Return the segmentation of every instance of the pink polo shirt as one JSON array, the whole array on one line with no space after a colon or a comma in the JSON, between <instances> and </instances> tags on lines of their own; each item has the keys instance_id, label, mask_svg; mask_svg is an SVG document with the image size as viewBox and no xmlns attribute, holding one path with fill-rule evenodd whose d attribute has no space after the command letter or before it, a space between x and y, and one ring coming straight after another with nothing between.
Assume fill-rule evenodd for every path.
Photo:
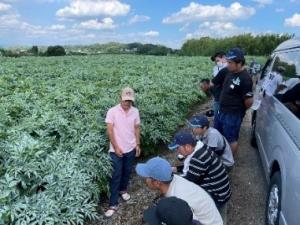
<instances>
[{"instance_id":1,"label":"pink polo shirt","mask_svg":"<svg viewBox=\"0 0 300 225\"><path fill-rule=\"evenodd\" d=\"M140 118L138 109L134 107L131 107L128 112L125 112L122 107L118 104L108 110L105 121L106 123L113 124L113 129L115 140L118 145L123 151L123 153L127 153L133 150L136 146L135 126L140 124ZM115 150L113 148L112 144L110 142L110 152L114 152Z\"/></svg>"}]
</instances>

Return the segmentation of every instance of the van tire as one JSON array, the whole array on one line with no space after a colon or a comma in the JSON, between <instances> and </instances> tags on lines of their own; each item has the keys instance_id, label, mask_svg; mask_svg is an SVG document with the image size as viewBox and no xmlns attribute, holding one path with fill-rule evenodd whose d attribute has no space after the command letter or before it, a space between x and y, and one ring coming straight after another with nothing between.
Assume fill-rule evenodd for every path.
<instances>
[{"instance_id":1,"label":"van tire","mask_svg":"<svg viewBox=\"0 0 300 225\"><path fill-rule=\"evenodd\" d=\"M280 171L276 171L271 178L268 191L266 206L265 215L265 224L268 225L279 225L280 214L281 210L282 190L281 176Z\"/></svg>"}]
</instances>

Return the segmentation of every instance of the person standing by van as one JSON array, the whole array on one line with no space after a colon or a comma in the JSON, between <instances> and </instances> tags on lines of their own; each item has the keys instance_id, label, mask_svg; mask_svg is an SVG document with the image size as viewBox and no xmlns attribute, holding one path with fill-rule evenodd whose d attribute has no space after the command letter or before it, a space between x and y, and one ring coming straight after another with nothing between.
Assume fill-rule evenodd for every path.
<instances>
[{"instance_id":1,"label":"person standing by van","mask_svg":"<svg viewBox=\"0 0 300 225\"><path fill-rule=\"evenodd\" d=\"M211 60L215 62L216 65L214 66L213 71L213 79L216 79L217 76L219 80L223 79L223 81L225 76L228 72L227 68L227 61L225 55L227 55L223 52L217 52L213 57L212 55ZM220 100L219 102L220 96L220 94L222 90L222 84L218 84L220 85L214 85L210 87L210 91L212 94L214 98L213 103L213 109L215 117L218 114L220 106Z\"/></svg>"},{"instance_id":2,"label":"person standing by van","mask_svg":"<svg viewBox=\"0 0 300 225\"><path fill-rule=\"evenodd\" d=\"M226 55L224 52L216 52L212 57L211 55L211 59L215 64L215 66L213 68L213 77L217 76L218 72L227 66Z\"/></svg>"},{"instance_id":3,"label":"person standing by van","mask_svg":"<svg viewBox=\"0 0 300 225\"><path fill-rule=\"evenodd\" d=\"M234 155L238 152L238 145L239 133L241 125L247 109L251 107L253 102L253 94L252 89L253 83L251 78L249 74L245 68L245 61L244 52L239 48L233 48L226 54L228 65L227 67L229 72L226 76L224 81L222 90L220 98L220 109L215 121L214 125L217 130L225 137L230 144L230 146ZM222 84L218 80L214 80L214 85Z\"/></svg>"}]
</instances>

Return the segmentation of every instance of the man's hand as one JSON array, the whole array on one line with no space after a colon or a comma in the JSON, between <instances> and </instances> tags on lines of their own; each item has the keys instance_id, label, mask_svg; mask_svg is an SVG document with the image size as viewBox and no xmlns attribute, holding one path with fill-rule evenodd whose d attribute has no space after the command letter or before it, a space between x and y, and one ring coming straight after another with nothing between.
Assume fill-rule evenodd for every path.
<instances>
[{"instance_id":1,"label":"man's hand","mask_svg":"<svg viewBox=\"0 0 300 225\"><path fill-rule=\"evenodd\" d=\"M249 97L251 98L247 98L244 102L244 106L245 104L246 109L248 109L252 106L253 102L253 97Z\"/></svg>"},{"instance_id":2,"label":"man's hand","mask_svg":"<svg viewBox=\"0 0 300 225\"><path fill-rule=\"evenodd\" d=\"M135 149L136 151L136 157L139 157L141 154L141 150L140 145L137 145Z\"/></svg>"},{"instance_id":3,"label":"man's hand","mask_svg":"<svg viewBox=\"0 0 300 225\"><path fill-rule=\"evenodd\" d=\"M123 152L119 147L115 149L115 154L119 157L123 157Z\"/></svg>"},{"instance_id":4,"label":"man's hand","mask_svg":"<svg viewBox=\"0 0 300 225\"><path fill-rule=\"evenodd\" d=\"M177 167L172 167L172 169L173 173L177 173Z\"/></svg>"}]
</instances>

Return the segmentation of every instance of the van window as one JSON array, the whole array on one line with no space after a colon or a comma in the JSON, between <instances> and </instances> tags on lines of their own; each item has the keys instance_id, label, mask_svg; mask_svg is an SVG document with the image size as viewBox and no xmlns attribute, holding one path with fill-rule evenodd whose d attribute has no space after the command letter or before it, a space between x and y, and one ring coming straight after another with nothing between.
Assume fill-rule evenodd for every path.
<instances>
[{"instance_id":1,"label":"van window","mask_svg":"<svg viewBox=\"0 0 300 225\"><path fill-rule=\"evenodd\" d=\"M270 57L267 61L262 70L262 72L260 77L261 81L271 70L271 69L273 58Z\"/></svg>"},{"instance_id":2,"label":"van window","mask_svg":"<svg viewBox=\"0 0 300 225\"><path fill-rule=\"evenodd\" d=\"M276 57L276 58L273 65L272 71L273 71L280 66L284 68L285 68L285 72L282 74L285 81L286 79L297 77L295 76L300 75L300 50L296 51L279 53Z\"/></svg>"},{"instance_id":3,"label":"van window","mask_svg":"<svg viewBox=\"0 0 300 225\"><path fill-rule=\"evenodd\" d=\"M274 71L280 66L285 69L282 74L284 82L279 86L279 91L276 96L283 104L299 118L300 116L300 49L295 50L286 52L281 52L277 54L272 67L272 71Z\"/></svg>"}]
</instances>

